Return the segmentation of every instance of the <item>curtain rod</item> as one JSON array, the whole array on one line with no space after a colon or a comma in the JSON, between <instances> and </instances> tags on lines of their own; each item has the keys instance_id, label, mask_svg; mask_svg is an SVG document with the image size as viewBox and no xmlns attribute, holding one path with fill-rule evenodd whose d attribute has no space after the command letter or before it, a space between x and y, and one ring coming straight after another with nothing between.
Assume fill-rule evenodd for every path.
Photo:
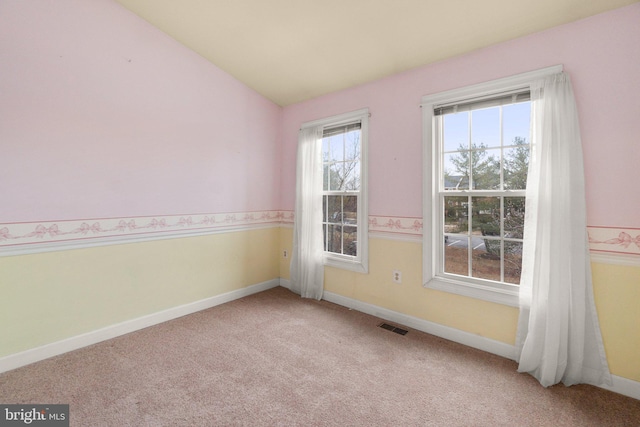
<instances>
[{"instance_id":1,"label":"curtain rod","mask_svg":"<svg viewBox=\"0 0 640 427\"><path fill-rule=\"evenodd\" d=\"M307 122L301 123L301 129L312 127L324 126L329 124L330 125L345 123L359 119L364 119L370 117L369 108L363 108L358 110L352 111Z\"/></svg>"},{"instance_id":2,"label":"curtain rod","mask_svg":"<svg viewBox=\"0 0 640 427\"><path fill-rule=\"evenodd\" d=\"M334 126L334 124L332 123L327 123L326 125L322 125L323 127L326 126ZM301 130L306 128L310 126L308 126L302 127L302 126L297 130ZM367 113L367 117L371 117L371 113L369 113L368 115ZM352 122L354 123L358 121L358 119L357 119ZM341 124L337 124L336 127L338 126L342 126Z\"/></svg>"}]
</instances>

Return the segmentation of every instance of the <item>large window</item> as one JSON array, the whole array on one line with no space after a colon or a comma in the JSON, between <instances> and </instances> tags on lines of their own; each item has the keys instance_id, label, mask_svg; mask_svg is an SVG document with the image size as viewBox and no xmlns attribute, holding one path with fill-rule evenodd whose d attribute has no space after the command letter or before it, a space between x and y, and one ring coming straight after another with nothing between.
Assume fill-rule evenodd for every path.
<instances>
[{"instance_id":1,"label":"large window","mask_svg":"<svg viewBox=\"0 0 640 427\"><path fill-rule=\"evenodd\" d=\"M424 283L429 287L516 306L522 265L527 178L531 136L531 107L529 83L539 74L535 72L423 98L425 167L424 217L425 223L424 246Z\"/></svg>"},{"instance_id":2,"label":"large window","mask_svg":"<svg viewBox=\"0 0 640 427\"><path fill-rule=\"evenodd\" d=\"M304 124L303 126L322 126L322 155L323 175L322 192L323 212L322 223L324 240L325 264L361 272L367 272L368 247L367 170L367 143L368 111L365 109Z\"/></svg>"},{"instance_id":3,"label":"large window","mask_svg":"<svg viewBox=\"0 0 640 427\"><path fill-rule=\"evenodd\" d=\"M443 113L436 116L436 143L438 147L439 177L438 200L440 211L437 219L439 232L444 237L438 249L443 262L441 273L519 285L522 260L522 249L525 207L525 194L529 155L530 113L530 102L515 102L506 105L487 107L482 103L466 106L471 111Z\"/></svg>"}]
</instances>

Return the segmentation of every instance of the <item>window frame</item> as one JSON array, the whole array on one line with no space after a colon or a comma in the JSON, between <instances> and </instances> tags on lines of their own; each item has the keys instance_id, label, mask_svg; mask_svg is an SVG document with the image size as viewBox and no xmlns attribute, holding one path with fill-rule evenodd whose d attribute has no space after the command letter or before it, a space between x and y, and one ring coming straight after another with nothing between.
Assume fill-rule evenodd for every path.
<instances>
[{"instance_id":1,"label":"window frame","mask_svg":"<svg viewBox=\"0 0 640 427\"><path fill-rule=\"evenodd\" d=\"M357 238L358 246L357 255L353 256L324 251L324 265L353 271L363 273L368 273L368 130L369 108L362 109L333 116L304 123L301 128L314 127L322 127L322 130L357 122L361 122L360 149L360 191L358 192L357 217Z\"/></svg>"},{"instance_id":2,"label":"window frame","mask_svg":"<svg viewBox=\"0 0 640 427\"><path fill-rule=\"evenodd\" d=\"M444 261L441 254L441 227L439 219L440 213L440 172L439 151L437 135L438 130L434 109L445 105L493 96L501 93L531 88L532 82L548 75L562 72L562 66L558 65L538 70L425 96L422 97L423 163L423 287L516 307L519 305L519 286L469 277L458 276L454 277L441 275ZM463 195L474 195L468 192Z\"/></svg>"}]
</instances>

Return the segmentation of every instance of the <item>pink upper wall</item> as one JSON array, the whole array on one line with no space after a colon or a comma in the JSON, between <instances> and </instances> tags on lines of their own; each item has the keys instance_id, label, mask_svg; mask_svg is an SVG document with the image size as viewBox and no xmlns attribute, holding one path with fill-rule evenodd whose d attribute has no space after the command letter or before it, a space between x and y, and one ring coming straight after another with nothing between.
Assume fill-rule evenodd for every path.
<instances>
[{"instance_id":1,"label":"pink upper wall","mask_svg":"<svg viewBox=\"0 0 640 427\"><path fill-rule=\"evenodd\" d=\"M283 209L294 209L296 132L302 122L366 107L370 108L370 214L421 217L422 181L420 98L425 95L561 63L572 77L580 111L587 177L588 221L591 226L639 227L640 192L636 190L636 172L640 159L640 78L640 49L636 48L640 35L640 4L634 5L305 102L281 109L111 0L87 1L77 0L0 2L0 223L8 222Z\"/></svg>"},{"instance_id":2,"label":"pink upper wall","mask_svg":"<svg viewBox=\"0 0 640 427\"><path fill-rule=\"evenodd\" d=\"M280 129L282 109L269 101L111 0L1 1L0 13L0 223L7 222L266 210L279 209L280 161Z\"/></svg>"},{"instance_id":3,"label":"pink upper wall","mask_svg":"<svg viewBox=\"0 0 640 427\"><path fill-rule=\"evenodd\" d=\"M422 164L420 100L422 96L562 63L571 76L579 109L585 161L588 214L588 225L594 226L640 227L640 196L637 173L640 162L640 57L640 3L497 45L468 54L284 108L283 122L282 193L281 208L293 210L295 190L295 161L298 127L304 122L362 108L369 107L371 113L369 139L370 215L418 217L422 216Z\"/></svg>"}]
</instances>

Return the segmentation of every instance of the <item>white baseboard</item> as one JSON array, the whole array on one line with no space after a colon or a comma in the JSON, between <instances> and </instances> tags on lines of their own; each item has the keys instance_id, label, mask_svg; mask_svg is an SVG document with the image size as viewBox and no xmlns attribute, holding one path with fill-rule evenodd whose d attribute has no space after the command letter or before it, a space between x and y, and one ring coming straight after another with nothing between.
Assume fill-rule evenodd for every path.
<instances>
[{"instance_id":1,"label":"white baseboard","mask_svg":"<svg viewBox=\"0 0 640 427\"><path fill-rule=\"evenodd\" d=\"M291 283L289 279L286 279L280 278L280 286L285 288L291 290Z\"/></svg>"},{"instance_id":2,"label":"white baseboard","mask_svg":"<svg viewBox=\"0 0 640 427\"><path fill-rule=\"evenodd\" d=\"M513 360L516 354L514 346L477 335L404 314L329 292L325 291L323 298L327 301L402 325L452 341L475 348ZM640 400L640 383L623 377L612 375L613 385L609 386L603 385L599 387ZM281 286L289 288L290 284L287 279L281 279Z\"/></svg>"},{"instance_id":3,"label":"white baseboard","mask_svg":"<svg viewBox=\"0 0 640 427\"><path fill-rule=\"evenodd\" d=\"M634 381L623 377L612 375L613 386L601 385L600 387L620 394L640 400L640 382Z\"/></svg>"},{"instance_id":4,"label":"white baseboard","mask_svg":"<svg viewBox=\"0 0 640 427\"><path fill-rule=\"evenodd\" d=\"M333 293L325 291L323 298L327 301L334 303L387 320L449 340L475 348L513 360L515 359L515 347L511 345L457 329L445 326L419 318L407 315L394 311Z\"/></svg>"},{"instance_id":5,"label":"white baseboard","mask_svg":"<svg viewBox=\"0 0 640 427\"><path fill-rule=\"evenodd\" d=\"M74 350L94 344L132 332L219 305L256 293L279 286L280 279L271 280L226 293L190 303L178 306L86 333L0 358L0 373L4 372Z\"/></svg>"}]
</instances>

